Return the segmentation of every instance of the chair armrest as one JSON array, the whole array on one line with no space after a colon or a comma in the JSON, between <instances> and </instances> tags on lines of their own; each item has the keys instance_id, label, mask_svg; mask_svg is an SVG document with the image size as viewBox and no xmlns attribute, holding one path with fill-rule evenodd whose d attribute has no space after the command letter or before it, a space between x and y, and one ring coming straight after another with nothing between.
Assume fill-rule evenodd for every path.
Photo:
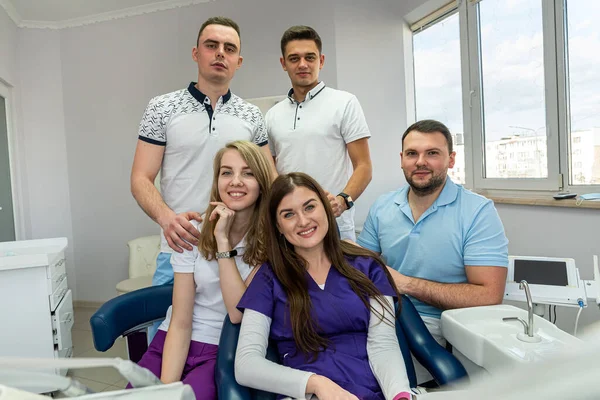
<instances>
[{"instance_id":1,"label":"chair armrest","mask_svg":"<svg viewBox=\"0 0 600 400\"><path fill-rule=\"evenodd\" d=\"M164 318L169 307L172 303L172 297L173 285L164 285L145 288L124 294L116 297L103 304L90 319L95 349L103 352L111 348L117 338L133 328L157 320Z\"/></svg>"},{"instance_id":2,"label":"chair armrest","mask_svg":"<svg viewBox=\"0 0 600 400\"><path fill-rule=\"evenodd\" d=\"M414 306L407 296L402 295L402 308L399 320L400 324L406 335L406 339L413 355L431 374L435 381L441 386L454 382L467 376L467 372L458 359L457 359L436 341L428 330Z\"/></svg>"},{"instance_id":3,"label":"chair armrest","mask_svg":"<svg viewBox=\"0 0 600 400\"><path fill-rule=\"evenodd\" d=\"M215 381L217 386L218 392L217 396L219 400L251 400L252 396L249 388L239 385L235 379L234 366L239 334L241 324L232 324L228 315L225 319L219 342L219 349L217 357L217 362L215 372Z\"/></svg>"}]
</instances>

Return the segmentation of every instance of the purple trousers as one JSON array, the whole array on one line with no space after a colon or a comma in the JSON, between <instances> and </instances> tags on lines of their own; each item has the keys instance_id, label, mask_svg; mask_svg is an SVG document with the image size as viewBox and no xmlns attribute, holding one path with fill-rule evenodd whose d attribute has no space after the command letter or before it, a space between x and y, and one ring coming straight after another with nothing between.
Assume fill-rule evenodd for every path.
<instances>
[{"instance_id":1,"label":"purple trousers","mask_svg":"<svg viewBox=\"0 0 600 400\"><path fill-rule=\"evenodd\" d=\"M217 392L214 377L218 346L194 341L192 339L182 375L182 382L191 386L195 394L197 400L217 400ZM166 337L166 331L158 330L148 349L139 362L138 365L146 368L160 378L161 373L163 349Z\"/></svg>"}]
</instances>

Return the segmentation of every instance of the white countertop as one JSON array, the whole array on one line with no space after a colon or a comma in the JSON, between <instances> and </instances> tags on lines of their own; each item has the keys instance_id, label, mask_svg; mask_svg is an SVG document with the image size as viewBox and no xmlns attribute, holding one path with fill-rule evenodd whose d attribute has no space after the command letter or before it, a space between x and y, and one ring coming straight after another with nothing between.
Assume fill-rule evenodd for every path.
<instances>
[{"instance_id":1,"label":"white countertop","mask_svg":"<svg viewBox=\"0 0 600 400\"><path fill-rule=\"evenodd\" d=\"M55 261L59 253L67 247L68 242L67 238L62 237L58 238L5 242L0 242L0 271L5 270L45 266Z\"/></svg>"}]
</instances>

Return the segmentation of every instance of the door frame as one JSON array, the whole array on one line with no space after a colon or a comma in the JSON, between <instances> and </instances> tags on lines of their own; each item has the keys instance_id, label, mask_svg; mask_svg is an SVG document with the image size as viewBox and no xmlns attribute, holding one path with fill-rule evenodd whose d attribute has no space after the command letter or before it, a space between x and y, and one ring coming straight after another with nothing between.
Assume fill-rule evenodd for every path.
<instances>
[{"instance_id":1,"label":"door frame","mask_svg":"<svg viewBox=\"0 0 600 400\"><path fill-rule=\"evenodd\" d=\"M12 196L15 236L16 240L26 240L25 222L24 218L25 210L23 200L22 184L23 171L19 166L24 164L20 161L19 143L17 135L17 126L16 122L17 108L15 105L15 91L13 86L0 78L0 96L5 97L6 111L7 135L8 143L10 177Z\"/></svg>"}]
</instances>

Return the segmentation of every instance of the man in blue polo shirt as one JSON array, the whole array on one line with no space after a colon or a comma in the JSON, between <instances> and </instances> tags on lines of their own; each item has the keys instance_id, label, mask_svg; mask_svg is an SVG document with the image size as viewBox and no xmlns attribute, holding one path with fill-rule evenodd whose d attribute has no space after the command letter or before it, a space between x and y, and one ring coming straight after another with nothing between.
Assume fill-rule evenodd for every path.
<instances>
[{"instance_id":1,"label":"man in blue polo shirt","mask_svg":"<svg viewBox=\"0 0 600 400\"><path fill-rule=\"evenodd\" d=\"M401 165L408 185L396 191L383 195L373 204L358 240L358 244L381 254L391 268L392 275L399 291L410 296L431 333L440 343L444 343L439 323L442 310L502 303L504 293L508 261L508 243L503 226L492 201L465 189L451 181L447 174L447 169L453 167L455 160L450 132L444 124L431 120L423 120L415 123L406 130L402 139Z\"/></svg>"}]
</instances>

